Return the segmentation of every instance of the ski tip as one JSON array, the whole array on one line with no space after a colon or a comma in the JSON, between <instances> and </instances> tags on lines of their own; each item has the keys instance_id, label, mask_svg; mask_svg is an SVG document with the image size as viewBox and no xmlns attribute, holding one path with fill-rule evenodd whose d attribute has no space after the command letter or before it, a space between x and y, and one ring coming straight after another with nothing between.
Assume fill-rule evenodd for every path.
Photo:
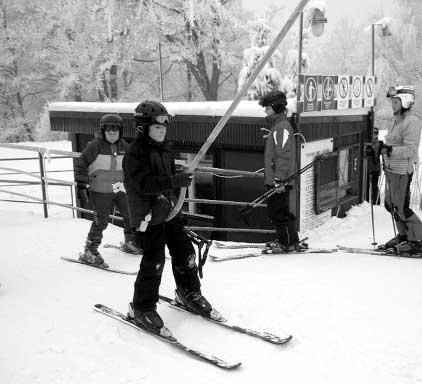
<instances>
[{"instance_id":1,"label":"ski tip","mask_svg":"<svg viewBox=\"0 0 422 384\"><path fill-rule=\"evenodd\" d=\"M281 345L285 344L289 342L294 338L292 337L294 336L290 335L289 336L280 341L279 345L280 344Z\"/></svg>"},{"instance_id":2,"label":"ski tip","mask_svg":"<svg viewBox=\"0 0 422 384\"><path fill-rule=\"evenodd\" d=\"M227 364L221 368L229 369L229 370L238 368L243 364L240 362L235 362L237 363L233 363Z\"/></svg>"}]
</instances>

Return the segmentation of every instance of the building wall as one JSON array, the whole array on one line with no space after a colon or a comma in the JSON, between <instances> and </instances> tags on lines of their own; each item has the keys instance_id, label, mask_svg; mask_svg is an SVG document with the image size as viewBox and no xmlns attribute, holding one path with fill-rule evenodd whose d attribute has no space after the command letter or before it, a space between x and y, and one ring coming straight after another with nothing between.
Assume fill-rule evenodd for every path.
<instances>
[{"instance_id":1,"label":"building wall","mask_svg":"<svg viewBox=\"0 0 422 384\"><path fill-rule=\"evenodd\" d=\"M264 143L260 129L267 125L265 118L243 117L231 117L209 150L213 158L213 167L254 171L263 167L263 153ZM301 117L297 122L297 129L303 136L298 142L298 151L300 147L300 140L312 141L327 138L334 138L334 150L354 145L359 169L353 183L353 189L357 197L332 210L336 214L343 212L351 205L362 201L362 149L370 131L370 119L368 115L347 116L319 116ZM220 116L175 116L166 136L173 142L175 150L182 152L186 151L196 154L208 137L219 120ZM103 113L68 111L50 111L50 119L52 130L70 132L71 134L73 151L81 152L88 142L98 130L98 122ZM261 179L239 178L220 178L214 177L215 199L223 200L252 201L266 190ZM271 228L265 210L257 207L247 222L241 218L238 207L219 206L215 208L215 218L214 225L219 227L262 228ZM213 237L227 240L250 241L265 241L274 236L258 234L228 233L214 232ZM121 114L124 122L123 135L129 142L136 137L132 114ZM299 187L297 193L292 195L291 209L298 215L299 211ZM210 226L209 221L204 221L203 225ZM196 219L194 225L199 224Z\"/></svg>"}]
</instances>

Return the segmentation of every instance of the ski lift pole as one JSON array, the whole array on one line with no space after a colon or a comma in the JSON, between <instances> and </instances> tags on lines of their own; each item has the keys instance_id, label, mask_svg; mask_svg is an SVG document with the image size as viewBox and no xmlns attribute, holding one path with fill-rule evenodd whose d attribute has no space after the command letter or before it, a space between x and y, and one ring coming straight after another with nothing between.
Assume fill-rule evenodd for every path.
<instances>
[{"instance_id":1,"label":"ski lift pole","mask_svg":"<svg viewBox=\"0 0 422 384\"><path fill-rule=\"evenodd\" d=\"M300 0L300 1L271 45L264 56L259 62L255 70L250 77L245 83L232 102L228 109L219 121L193 160L190 164L186 172L192 173L195 169L219 134L240 102L243 96L251 85L286 35L301 12L302 12L309 0ZM180 210L183 204L187 189L186 187L182 187L176 204L165 221L168 221L174 218Z\"/></svg>"}]
</instances>

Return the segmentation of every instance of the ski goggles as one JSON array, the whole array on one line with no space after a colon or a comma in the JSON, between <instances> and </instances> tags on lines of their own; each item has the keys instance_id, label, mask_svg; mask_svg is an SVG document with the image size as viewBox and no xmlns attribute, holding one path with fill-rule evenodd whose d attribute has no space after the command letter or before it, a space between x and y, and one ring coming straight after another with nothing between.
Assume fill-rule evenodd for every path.
<instances>
[{"instance_id":1,"label":"ski goggles","mask_svg":"<svg viewBox=\"0 0 422 384\"><path fill-rule=\"evenodd\" d=\"M170 119L168 115L159 115L152 118L152 124L167 125L169 125L170 121Z\"/></svg>"},{"instance_id":2,"label":"ski goggles","mask_svg":"<svg viewBox=\"0 0 422 384\"><path fill-rule=\"evenodd\" d=\"M391 98L396 97L400 94L410 94L414 95L415 93L413 87L408 87L402 86L404 87L389 87L388 91L387 92L387 98Z\"/></svg>"},{"instance_id":3,"label":"ski goggles","mask_svg":"<svg viewBox=\"0 0 422 384\"><path fill-rule=\"evenodd\" d=\"M101 127L106 132L117 132L121 129L121 125L117 124L102 124Z\"/></svg>"}]
</instances>

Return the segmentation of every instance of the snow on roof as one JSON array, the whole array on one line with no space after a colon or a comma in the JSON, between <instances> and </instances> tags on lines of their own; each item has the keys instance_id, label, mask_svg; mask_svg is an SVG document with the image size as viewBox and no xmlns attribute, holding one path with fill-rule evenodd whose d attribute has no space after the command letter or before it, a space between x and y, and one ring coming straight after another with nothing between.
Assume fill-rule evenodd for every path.
<instances>
[{"instance_id":1,"label":"snow on roof","mask_svg":"<svg viewBox=\"0 0 422 384\"><path fill-rule=\"evenodd\" d=\"M49 104L49 111L99 112L102 113L133 113L138 103L82 102L55 102ZM213 101L211 102L164 102L163 104L171 115L190 115L213 116L223 116L233 101ZM265 117L264 109L259 105L257 101L241 101L234 112L233 116Z\"/></svg>"},{"instance_id":2,"label":"snow on roof","mask_svg":"<svg viewBox=\"0 0 422 384\"><path fill-rule=\"evenodd\" d=\"M132 114L139 103L83 102L53 102L48 105L49 111L88 112L111 113L125 113ZM223 116L231 104L231 100L227 101L195 102L164 102L163 104L172 116L181 115L216 116ZM242 117L265 117L264 108L259 105L257 101L252 101L242 100L231 116ZM314 116L363 115L368 113L369 108L360 108L356 109L334 110L302 113L302 116ZM287 107L288 111L287 115L290 116L292 112L296 112L296 102L295 98L289 98Z\"/></svg>"},{"instance_id":3,"label":"snow on roof","mask_svg":"<svg viewBox=\"0 0 422 384\"><path fill-rule=\"evenodd\" d=\"M227 101L193 102L164 102L163 104L171 115L189 115L212 116L223 116L233 101ZM138 103L82 102L54 102L49 104L49 111L97 112L104 113L133 113ZM232 116L259 117L265 117L264 108L259 105L257 101L250 101L244 100L239 103ZM291 111L296 111L296 100L290 97L287 108Z\"/></svg>"}]
</instances>

